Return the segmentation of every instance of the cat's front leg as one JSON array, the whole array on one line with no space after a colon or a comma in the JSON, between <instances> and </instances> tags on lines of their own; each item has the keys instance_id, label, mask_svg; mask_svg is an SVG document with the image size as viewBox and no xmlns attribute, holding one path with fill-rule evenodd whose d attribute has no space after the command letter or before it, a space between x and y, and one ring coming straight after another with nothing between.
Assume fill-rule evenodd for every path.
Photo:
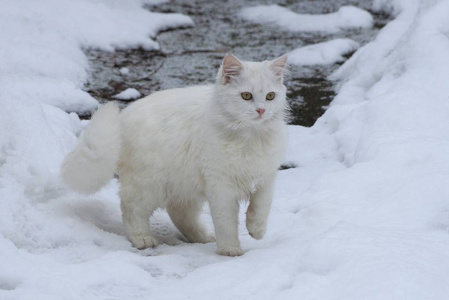
<instances>
[{"instance_id":1,"label":"cat's front leg","mask_svg":"<svg viewBox=\"0 0 449 300\"><path fill-rule=\"evenodd\" d=\"M256 239L262 239L264 236L266 231L267 223L272 201L274 188L275 175L270 177L257 187L256 192L250 196L250 203L247 210L246 217L246 226L250 235Z\"/></svg>"},{"instance_id":2,"label":"cat's front leg","mask_svg":"<svg viewBox=\"0 0 449 300\"><path fill-rule=\"evenodd\" d=\"M217 253L221 255L230 256L239 256L243 254L238 237L238 220L239 206L238 197L232 192L230 187L220 186L215 188L207 194L209 194L209 204L214 225L217 245Z\"/></svg>"}]
</instances>

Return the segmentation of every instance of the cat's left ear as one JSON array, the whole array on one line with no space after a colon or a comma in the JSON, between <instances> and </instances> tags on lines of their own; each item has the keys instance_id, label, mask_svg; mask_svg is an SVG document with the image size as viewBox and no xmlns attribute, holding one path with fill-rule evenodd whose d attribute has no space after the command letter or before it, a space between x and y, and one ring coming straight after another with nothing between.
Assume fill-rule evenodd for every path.
<instances>
[{"instance_id":1,"label":"cat's left ear","mask_svg":"<svg viewBox=\"0 0 449 300\"><path fill-rule=\"evenodd\" d=\"M274 71L275 75L277 76L279 81L282 83L284 74L285 70L286 71L288 55L286 54L285 54L280 57L272 61L271 60L270 69Z\"/></svg>"}]
</instances>

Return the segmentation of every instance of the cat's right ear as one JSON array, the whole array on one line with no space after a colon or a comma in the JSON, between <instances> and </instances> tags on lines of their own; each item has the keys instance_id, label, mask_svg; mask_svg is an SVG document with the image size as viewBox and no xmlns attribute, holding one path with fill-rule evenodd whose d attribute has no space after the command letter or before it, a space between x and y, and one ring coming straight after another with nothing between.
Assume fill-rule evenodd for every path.
<instances>
[{"instance_id":1,"label":"cat's right ear","mask_svg":"<svg viewBox=\"0 0 449 300\"><path fill-rule=\"evenodd\" d=\"M271 70L273 70L278 79L279 82L282 83L284 75L284 74L286 71L288 55L286 54L285 54L280 57L272 61L270 66Z\"/></svg>"},{"instance_id":2,"label":"cat's right ear","mask_svg":"<svg viewBox=\"0 0 449 300\"><path fill-rule=\"evenodd\" d=\"M243 68L243 64L241 62L238 58L231 54L226 54L226 55L223 60L222 67L222 74L224 81L225 84L229 83L233 77L235 77L239 76Z\"/></svg>"}]
</instances>

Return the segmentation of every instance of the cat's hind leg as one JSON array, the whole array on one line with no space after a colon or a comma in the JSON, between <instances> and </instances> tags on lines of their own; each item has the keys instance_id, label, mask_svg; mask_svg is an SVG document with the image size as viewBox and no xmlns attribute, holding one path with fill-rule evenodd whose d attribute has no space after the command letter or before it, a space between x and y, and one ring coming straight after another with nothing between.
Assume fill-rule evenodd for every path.
<instances>
[{"instance_id":1,"label":"cat's hind leg","mask_svg":"<svg viewBox=\"0 0 449 300\"><path fill-rule=\"evenodd\" d=\"M175 225L182 234L187 238L189 242L196 243L205 243L214 242L215 240L214 236L210 234L200 220L200 215L203 207L203 203L199 201L185 201L187 202L176 203L172 203L167 206L167 211L170 217Z\"/></svg>"},{"instance_id":2,"label":"cat's hind leg","mask_svg":"<svg viewBox=\"0 0 449 300\"><path fill-rule=\"evenodd\" d=\"M158 243L155 237L151 236L149 222L149 218L158 207L158 204L143 196L143 190L137 188L133 186L128 187L123 185L120 191L122 216L125 229L128 238L135 247L139 249L143 249L157 246Z\"/></svg>"}]
</instances>

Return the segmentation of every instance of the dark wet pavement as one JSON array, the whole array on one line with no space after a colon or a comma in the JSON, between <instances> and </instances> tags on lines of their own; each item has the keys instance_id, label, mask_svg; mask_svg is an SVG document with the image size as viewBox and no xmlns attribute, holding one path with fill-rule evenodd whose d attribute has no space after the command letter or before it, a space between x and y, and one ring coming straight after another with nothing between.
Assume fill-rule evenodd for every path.
<instances>
[{"instance_id":1,"label":"dark wet pavement","mask_svg":"<svg viewBox=\"0 0 449 300\"><path fill-rule=\"evenodd\" d=\"M296 48L337 38L351 38L363 45L373 39L379 30L387 21L385 16L373 14L375 21L375 28L346 30L335 33L311 32L291 32L270 24L264 25L254 24L243 20L236 15L244 7L274 3L269 1L236 1L178 0L148 7L153 12L174 12L186 14L194 20L196 26L189 28L176 29L160 33L154 38L160 43L160 51L147 51L140 49L118 50L112 53L96 50L87 50L92 72L89 82L84 89L101 102L112 100L112 96L128 88L135 88L144 96L156 91L163 89L209 83L213 83L215 75L225 53L232 53L243 60L258 61L275 58ZM328 81L328 76L339 67L339 64L320 66L291 66L289 75L286 81L288 96L292 112L291 124L311 126L324 111L334 96L334 82ZM327 0L291 1L285 0L275 2L299 13L323 14L337 11L340 6L353 5L369 11L372 0ZM129 68L129 74L120 73L121 68Z\"/></svg>"}]
</instances>

